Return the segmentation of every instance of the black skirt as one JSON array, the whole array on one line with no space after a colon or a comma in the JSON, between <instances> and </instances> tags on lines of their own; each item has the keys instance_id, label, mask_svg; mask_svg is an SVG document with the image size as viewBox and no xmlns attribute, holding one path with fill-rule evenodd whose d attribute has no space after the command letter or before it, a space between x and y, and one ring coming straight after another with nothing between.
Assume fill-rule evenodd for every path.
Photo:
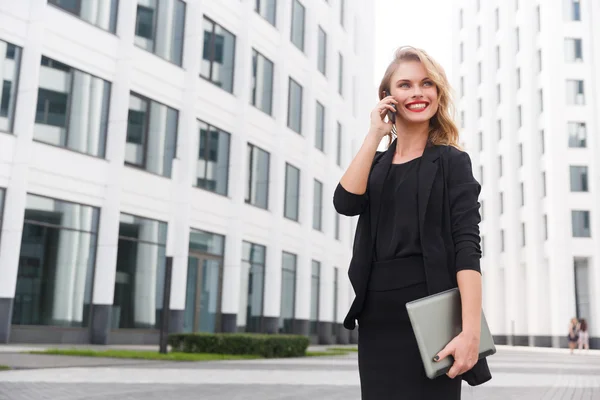
<instances>
[{"instance_id":1,"label":"black skirt","mask_svg":"<svg viewBox=\"0 0 600 400\"><path fill-rule=\"evenodd\" d=\"M461 377L451 379L444 375L431 381L426 375L405 306L407 302L428 296L422 259L418 256L374 263L369 282L369 287L363 308L358 318L359 328L358 357L362 400L458 400L461 396Z\"/></svg>"}]
</instances>

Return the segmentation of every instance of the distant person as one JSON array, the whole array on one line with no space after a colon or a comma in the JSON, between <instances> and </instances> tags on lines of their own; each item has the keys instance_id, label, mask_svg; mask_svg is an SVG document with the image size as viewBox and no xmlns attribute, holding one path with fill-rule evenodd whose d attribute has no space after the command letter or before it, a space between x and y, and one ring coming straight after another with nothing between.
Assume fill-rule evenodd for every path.
<instances>
[{"instance_id":1,"label":"distant person","mask_svg":"<svg viewBox=\"0 0 600 400\"><path fill-rule=\"evenodd\" d=\"M573 354L575 348L578 342L579 330L579 323L576 317L572 318L569 324L568 337L568 343L571 355L572 354Z\"/></svg>"},{"instance_id":2,"label":"distant person","mask_svg":"<svg viewBox=\"0 0 600 400\"><path fill-rule=\"evenodd\" d=\"M579 334L578 349L580 350L582 349L589 350L589 338L588 325L586 320L581 318L579 326Z\"/></svg>"},{"instance_id":3,"label":"distant person","mask_svg":"<svg viewBox=\"0 0 600 400\"><path fill-rule=\"evenodd\" d=\"M461 377L474 386L492 378L486 360L478 361L481 322L480 217L478 200L480 185L473 176L471 162L467 153L459 150L459 131L452 117L451 89L443 68L424 51L410 47L404 47L397 50L381 81L378 95L380 100L372 111L370 127L361 147L336 187L333 200L337 213L349 216L359 216L349 274L356 296L343 324L348 329L354 329L359 320L358 359L362 400L389 400L393 399L428 400L437 399L456 400L461 398ZM463 309L462 319L463 329L436 357L435 362L452 355L455 362L447 374L432 380L427 378L405 306L407 302L455 287L460 289ZM378 153L377 148L387 136L387 150Z\"/></svg>"}]
</instances>

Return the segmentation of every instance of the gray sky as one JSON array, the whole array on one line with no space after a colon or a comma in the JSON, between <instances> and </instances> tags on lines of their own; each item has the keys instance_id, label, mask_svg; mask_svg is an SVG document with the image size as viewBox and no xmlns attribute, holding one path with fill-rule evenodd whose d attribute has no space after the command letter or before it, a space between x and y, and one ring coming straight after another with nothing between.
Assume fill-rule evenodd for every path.
<instances>
[{"instance_id":1,"label":"gray sky","mask_svg":"<svg viewBox=\"0 0 600 400\"><path fill-rule=\"evenodd\" d=\"M452 25L450 17L453 2L449 0L374 0L375 6L375 38L376 42L375 57L374 83L377 87L388 63L392 60L393 52L398 46L409 45L424 49L442 65L450 79L452 75Z\"/></svg>"}]
</instances>

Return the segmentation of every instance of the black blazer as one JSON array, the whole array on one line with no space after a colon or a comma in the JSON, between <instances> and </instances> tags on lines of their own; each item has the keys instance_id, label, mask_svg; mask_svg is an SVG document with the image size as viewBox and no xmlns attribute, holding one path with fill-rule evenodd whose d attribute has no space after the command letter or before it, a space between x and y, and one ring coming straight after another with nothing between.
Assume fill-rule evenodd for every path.
<instances>
[{"instance_id":1,"label":"black blazer","mask_svg":"<svg viewBox=\"0 0 600 400\"><path fill-rule=\"evenodd\" d=\"M424 150L418 172L418 196L420 236L423 254L428 294L435 294L458 286L456 276L458 270L469 269L480 271L481 253L479 228L480 218L478 197L481 187L473 176L470 158L467 153L450 146L428 145ZM350 193L339 184L335 189L333 201L336 212L348 216L359 215L348 274L356 296L344 321L344 327L353 330L364 303L373 257L374 237L379 214L386 212L379 207L384 183L392 162L396 145L396 139L387 150L376 154L371 168L366 192L361 195ZM492 378L486 360L482 359L462 377L471 385L478 385Z\"/></svg>"}]
</instances>

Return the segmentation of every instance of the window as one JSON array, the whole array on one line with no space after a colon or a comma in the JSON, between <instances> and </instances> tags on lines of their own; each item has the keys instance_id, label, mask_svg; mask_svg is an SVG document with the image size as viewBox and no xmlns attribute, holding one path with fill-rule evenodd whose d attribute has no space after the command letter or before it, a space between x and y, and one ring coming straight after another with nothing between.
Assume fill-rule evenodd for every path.
<instances>
[{"instance_id":1,"label":"window","mask_svg":"<svg viewBox=\"0 0 600 400\"><path fill-rule=\"evenodd\" d=\"M67 327L87 327L90 323L90 311L92 303L92 286L96 254L100 210L94 207L28 194L26 198L25 212L19 259L17 281L13 308L12 325L47 325Z\"/></svg>"},{"instance_id":2,"label":"window","mask_svg":"<svg viewBox=\"0 0 600 400\"><path fill-rule=\"evenodd\" d=\"M176 149L178 118L178 111L169 107L132 92L130 98L125 154L125 164L143 169L149 172L167 177L171 176L172 161L175 157Z\"/></svg>"},{"instance_id":3,"label":"window","mask_svg":"<svg viewBox=\"0 0 600 400\"><path fill-rule=\"evenodd\" d=\"M461 128L465 128L465 122L466 124L465 117L466 119L465 115L465 111L463 109L461 112L461 121L460 119Z\"/></svg>"},{"instance_id":4,"label":"window","mask_svg":"<svg viewBox=\"0 0 600 400\"><path fill-rule=\"evenodd\" d=\"M477 48L480 48L481 46L482 41L481 26L478 26L477 29Z\"/></svg>"},{"instance_id":5,"label":"window","mask_svg":"<svg viewBox=\"0 0 600 400\"><path fill-rule=\"evenodd\" d=\"M567 21L581 21L581 4L580 0L563 0L563 4L564 18Z\"/></svg>"},{"instance_id":6,"label":"window","mask_svg":"<svg viewBox=\"0 0 600 400\"><path fill-rule=\"evenodd\" d=\"M541 10L539 4L536 8L536 22L537 32L541 32Z\"/></svg>"},{"instance_id":7,"label":"window","mask_svg":"<svg viewBox=\"0 0 600 400\"><path fill-rule=\"evenodd\" d=\"M293 328L293 323L295 315L296 275L297 277L297 255L283 251L282 257L281 304L279 326L279 333L285 333L290 334L294 333Z\"/></svg>"},{"instance_id":8,"label":"window","mask_svg":"<svg viewBox=\"0 0 600 400\"><path fill-rule=\"evenodd\" d=\"M318 100L316 103L316 116L315 139L315 147L320 150L324 152L325 116L325 108Z\"/></svg>"},{"instance_id":9,"label":"window","mask_svg":"<svg viewBox=\"0 0 600 400\"><path fill-rule=\"evenodd\" d=\"M343 27L345 27L345 0L340 0L340 25Z\"/></svg>"},{"instance_id":10,"label":"window","mask_svg":"<svg viewBox=\"0 0 600 400\"><path fill-rule=\"evenodd\" d=\"M571 192L588 192L588 166L570 166L570 186Z\"/></svg>"},{"instance_id":11,"label":"window","mask_svg":"<svg viewBox=\"0 0 600 400\"><path fill-rule=\"evenodd\" d=\"M542 172L542 194L544 198L546 195L546 188L547 190L546 183L546 171Z\"/></svg>"},{"instance_id":12,"label":"window","mask_svg":"<svg viewBox=\"0 0 600 400\"><path fill-rule=\"evenodd\" d=\"M343 147L342 138L342 126L340 122L338 120L337 125L337 149L336 160L336 164L341 167L342 163L342 151Z\"/></svg>"},{"instance_id":13,"label":"window","mask_svg":"<svg viewBox=\"0 0 600 400\"><path fill-rule=\"evenodd\" d=\"M538 72L541 72L543 67L542 64L542 52L543 51L539 50L537 52L537 64Z\"/></svg>"},{"instance_id":14,"label":"window","mask_svg":"<svg viewBox=\"0 0 600 400\"><path fill-rule=\"evenodd\" d=\"M497 128L498 140L501 140L502 138L502 120L497 120Z\"/></svg>"},{"instance_id":15,"label":"window","mask_svg":"<svg viewBox=\"0 0 600 400\"><path fill-rule=\"evenodd\" d=\"M300 189L300 170L290 164L286 163L285 182L284 212L284 217L295 221L299 221L299 211Z\"/></svg>"},{"instance_id":16,"label":"window","mask_svg":"<svg viewBox=\"0 0 600 400\"><path fill-rule=\"evenodd\" d=\"M572 231L573 237L591 237L590 226L590 212L582 210L572 210Z\"/></svg>"},{"instance_id":17,"label":"window","mask_svg":"<svg viewBox=\"0 0 600 400\"><path fill-rule=\"evenodd\" d=\"M500 192L499 195L499 212L501 216L504 212L504 199L503 192Z\"/></svg>"},{"instance_id":18,"label":"window","mask_svg":"<svg viewBox=\"0 0 600 400\"><path fill-rule=\"evenodd\" d=\"M276 26L276 10L277 10L276 6L277 0L255 0L255 11L271 24L271 25Z\"/></svg>"},{"instance_id":19,"label":"window","mask_svg":"<svg viewBox=\"0 0 600 400\"><path fill-rule=\"evenodd\" d=\"M99 2L91 2L83 0L48 0L48 4L52 4L65 11L75 15L83 20L109 32L114 33L116 32L116 27L118 7L118 0L107 0Z\"/></svg>"},{"instance_id":20,"label":"window","mask_svg":"<svg viewBox=\"0 0 600 400\"><path fill-rule=\"evenodd\" d=\"M235 54L236 36L205 16L204 21L204 35L203 54L201 62L201 69L200 76L226 91L233 94Z\"/></svg>"},{"instance_id":21,"label":"window","mask_svg":"<svg viewBox=\"0 0 600 400\"><path fill-rule=\"evenodd\" d=\"M267 152L249 143L247 147L248 155L248 181L246 189L245 202L260 208L268 209L269 170L270 158L270 154Z\"/></svg>"},{"instance_id":22,"label":"window","mask_svg":"<svg viewBox=\"0 0 600 400\"><path fill-rule=\"evenodd\" d=\"M335 221L334 222L334 226L335 230L334 232L334 236L336 240L340 240L340 216L336 211L334 214Z\"/></svg>"},{"instance_id":23,"label":"window","mask_svg":"<svg viewBox=\"0 0 600 400\"><path fill-rule=\"evenodd\" d=\"M498 156L498 162L499 176L500 178L503 174L503 158L500 154L500 156Z\"/></svg>"},{"instance_id":24,"label":"window","mask_svg":"<svg viewBox=\"0 0 600 400\"><path fill-rule=\"evenodd\" d=\"M499 84L498 83L496 89L497 99L497 103L498 105L501 104L501 85Z\"/></svg>"},{"instance_id":25,"label":"window","mask_svg":"<svg viewBox=\"0 0 600 400\"><path fill-rule=\"evenodd\" d=\"M313 204L313 229L320 231L322 230L322 207L323 189L323 185L319 180L314 179Z\"/></svg>"},{"instance_id":26,"label":"window","mask_svg":"<svg viewBox=\"0 0 600 400\"><path fill-rule=\"evenodd\" d=\"M521 87L521 69L519 68L518 67L516 75L517 85L517 89L520 89Z\"/></svg>"},{"instance_id":27,"label":"window","mask_svg":"<svg viewBox=\"0 0 600 400\"><path fill-rule=\"evenodd\" d=\"M482 98L478 99L478 116L481 117L482 117L483 110L482 99L480 99Z\"/></svg>"},{"instance_id":28,"label":"window","mask_svg":"<svg viewBox=\"0 0 600 400\"><path fill-rule=\"evenodd\" d=\"M0 73L2 77L2 85L0 89L0 131L8 132L12 132L13 128L17 91L17 83L19 79L20 64L22 48L0 40Z\"/></svg>"},{"instance_id":29,"label":"window","mask_svg":"<svg viewBox=\"0 0 600 400\"><path fill-rule=\"evenodd\" d=\"M568 122L568 128L569 140L568 138L569 147L574 148L583 148L587 147L587 133L586 124L581 122Z\"/></svg>"},{"instance_id":30,"label":"window","mask_svg":"<svg viewBox=\"0 0 600 400\"><path fill-rule=\"evenodd\" d=\"M543 219L543 224L544 240L547 240L548 238L548 221L547 214L544 214Z\"/></svg>"},{"instance_id":31,"label":"window","mask_svg":"<svg viewBox=\"0 0 600 400\"><path fill-rule=\"evenodd\" d=\"M481 84L482 82L482 66L481 62L478 62L477 68L478 66L477 73L478 84Z\"/></svg>"},{"instance_id":32,"label":"window","mask_svg":"<svg viewBox=\"0 0 600 400\"><path fill-rule=\"evenodd\" d=\"M521 243L522 247L525 247L526 245L526 226L524 222L522 222L521 225Z\"/></svg>"},{"instance_id":33,"label":"window","mask_svg":"<svg viewBox=\"0 0 600 400\"><path fill-rule=\"evenodd\" d=\"M543 91L541 88L538 92L539 105L539 109L540 113L544 111Z\"/></svg>"},{"instance_id":34,"label":"window","mask_svg":"<svg viewBox=\"0 0 600 400\"><path fill-rule=\"evenodd\" d=\"M229 156L231 136L228 132L223 131L202 121L198 121L199 132L200 136L198 158L196 172L196 186L222 195L228 195L228 182Z\"/></svg>"},{"instance_id":35,"label":"window","mask_svg":"<svg viewBox=\"0 0 600 400\"><path fill-rule=\"evenodd\" d=\"M504 232L503 228L500 232L500 251L503 252L504 252L505 248L505 241Z\"/></svg>"},{"instance_id":36,"label":"window","mask_svg":"<svg viewBox=\"0 0 600 400\"><path fill-rule=\"evenodd\" d=\"M460 63L464 62L464 43L461 42L460 44L459 51Z\"/></svg>"},{"instance_id":37,"label":"window","mask_svg":"<svg viewBox=\"0 0 600 400\"><path fill-rule=\"evenodd\" d=\"M479 181L482 186L484 182L484 168L485 167L481 166L479 168Z\"/></svg>"},{"instance_id":38,"label":"window","mask_svg":"<svg viewBox=\"0 0 600 400\"><path fill-rule=\"evenodd\" d=\"M291 41L299 50L304 51L304 46L305 14L306 13L305 8L298 0L293 0L292 13L291 37Z\"/></svg>"},{"instance_id":39,"label":"window","mask_svg":"<svg viewBox=\"0 0 600 400\"><path fill-rule=\"evenodd\" d=\"M318 31L318 58L317 63L318 69L322 74L326 76L327 48L327 35L320 25Z\"/></svg>"},{"instance_id":40,"label":"window","mask_svg":"<svg viewBox=\"0 0 600 400\"><path fill-rule=\"evenodd\" d=\"M516 49L518 53L520 50L520 31L519 27L517 27L515 33L515 39Z\"/></svg>"},{"instance_id":41,"label":"window","mask_svg":"<svg viewBox=\"0 0 600 400\"><path fill-rule=\"evenodd\" d=\"M158 0L138 0L135 28L135 45L177 65L182 66L182 61L183 47L185 24L186 3L181 0L162 1Z\"/></svg>"},{"instance_id":42,"label":"window","mask_svg":"<svg viewBox=\"0 0 600 400\"><path fill-rule=\"evenodd\" d=\"M541 130L540 133L541 149L541 153L544 154L545 152L545 137L544 130Z\"/></svg>"},{"instance_id":43,"label":"window","mask_svg":"<svg viewBox=\"0 0 600 400\"><path fill-rule=\"evenodd\" d=\"M464 97L465 93L465 81L463 76L461 76L460 79L460 93L461 97Z\"/></svg>"},{"instance_id":44,"label":"window","mask_svg":"<svg viewBox=\"0 0 600 400\"><path fill-rule=\"evenodd\" d=\"M463 18L464 10L461 8L459 11L459 26L461 30L464 26L464 23Z\"/></svg>"},{"instance_id":45,"label":"window","mask_svg":"<svg viewBox=\"0 0 600 400\"><path fill-rule=\"evenodd\" d=\"M338 83L338 92L342 97L344 94L344 59L341 53L339 53L338 62L339 71L338 78L339 76Z\"/></svg>"},{"instance_id":46,"label":"window","mask_svg":"<svg viewBox=\"0 0 600 400\"><path fill-rule=\"evenodd\" d=\"M567 80L567 104L572 105L585 105L584 82L583 80Z\"/></svg>"},{"instance_id":47,"label":"window","mask_svg":"<svg viewBox=\"0 0 600 400\"><path fill-rule=\"evenodd\" d=\"M520 184L520 196L521 206L524 206L525 204L525 199L524 184L522 181Z\"/></svg>"},{"instance_id":48,"label":"window","mask_svg":"<svg viewBox=\"0 0 600 400\"><path fill-rule=\"evenodd\" d=\"M579 257L574 257L574 279L575 287L576 315L578 319L585 319L589 323L591 315L591 296L590 283L589 262L589 258Z\"/></svg>"},{"instance_id":49,"label":"window","mask_svg":"<svg viewBox=\"0 0 600 400\"><path fill-rule=\"evenodd\" d=\"M262 332L263 306L264 299L265 277L266 247L261 245L243 241L241 273L240 304L239 311L242 315L237 317L243 321L245 327L244 331L258 333ZM245 319L239 318L245 315Z\"/></svg>"},{"instance_id":50,"label":"window","mask_svg":"<svg viewBox=\"0 0 600 400\"><path fill-rule=\"evenodd\" d=\"M34 139L46 143L99 157L105 157L108 117L111 83L63 64L42 56L39 83L34 132Z\"/></svg>"},{"instance_id":51,"label":"window","mask_svg":"<svg viewBox=\"0 0 600 400\"><path fill-rule=\"evenodd\" d=\"M501 56L500 47L498 46L496 46L496 65L497 69L500 69L501 65Z\"/></svg>"},{"instance_id":52,"label":"window","mask_svg":"<svg viewBox=\"0 0 600 400\"><path fill-rule=\"evenodd\" d=\"M500 28L500 13L498 8L496 8L495 11L495 28L497 32Z\"/></svg>"},{"instance_id":53,"label":"window","mask_svg":"<svg viewBox=\"0 0 600 400\"><path fill-rule=\"evenodd\" d=\"M484 200L481 200L480 203L480 213L481 219L483 222L484 216Z\"/></svg>"},{"instance_id":54,"label":"window","mask_svg":"<svg viewBox=\"0 0 600 400\"><path fill-rule=\"evenodd\" d=\"M476 0L476 9L478 13L481 9L481 0Z\"/></svg>"},{"instance_id":55,"label":"window","mask_svg":"<svg viewBox=\"0 0 600 400\"><path fill-rule=\"evenodd\" d=\"M287 126L294 131L300 134L302 133L302 115L303 93L303 88L295 80L290 77L289 79L288 100L288 109Z\"/></svg>"},{"instance_id":56,"label":"window","mask_svg":"<svg viewBox=\"0 0 600 400\"><path fill-rule=\"evenodd\" d=\"M253 56L252 60L253 70L253 74L251 98L251 104L267 114L272 115L273 86L274 70L274 65L275 64L253 48Z\"/></svg>"},{"instance_id":57,"label":"window","mask_svg":"<svg viewBox=\"0 0 600 400\"><path fill-rule=\"evenodd\" d=\"M480 131L479 133L478 131L479 151L482 151L483 149L483 133Z\"/></svg>"},{"instance_id":58,"label":"window","mask_svg":"<svg viewBox=\"0 0 600 400\"><path fill-rule=\"evenodd\" d=\"M338 307L339 285L339 268L335 267L333 269L334 274L333 287L333 321L335 327L337 325L338 315Z\"/></svg>"},{"instance_id":59,"label":"window","mask_svg":"<svg viewBox=\"0 0 600 400\"><path fill-rule=\"evenodd\" d=\"M519 166L523 166L523 144L521 143L520 142L518 146L519 162Z\"/></svg>"},{"instance_id":60,"label":"window","mask_svg":"<svg viewBox=\"0 0 600 400\"><path fill-rule=\"evenodd\" d=\"M519 129L521 127L522 127L523 122L522 121L522 108L520 104L518 107L517 105L517 121Z\"/></svg>"},{"instance_id":61,"label":"window","mask_svg":"<svg viewBox=\"0 0 600 400\"><path fill-rule=\"evenodd\" d=\"M117 259L117 270L115 280L113 308L113 328L130 329L134 328L143 329L157 329L161 321L166 260L167 223L140 217L125 214L121 214L120 220Z\"/></svg>"},{"instance_id":62,"label":"window","mask_svg":"<svg viewBox=\"0 0 600 400\"><path fill-rule=\"evenodd\" d=\"M320 302L320 285L321 263L312 259L311 282L311 292L310 325L310 334L316 335L318 332L319 310Z\"/></svg>"},{"instance_id":63,"label":"window","mask_svg":"<svg viewBox=\"0 0 600 400\"><path fill-rule=\"evenodd\" d=\"M567 38L564 42L565 44L565 62L583 62L582 47L582 39Z\"/></svg>"}]
</instances>

